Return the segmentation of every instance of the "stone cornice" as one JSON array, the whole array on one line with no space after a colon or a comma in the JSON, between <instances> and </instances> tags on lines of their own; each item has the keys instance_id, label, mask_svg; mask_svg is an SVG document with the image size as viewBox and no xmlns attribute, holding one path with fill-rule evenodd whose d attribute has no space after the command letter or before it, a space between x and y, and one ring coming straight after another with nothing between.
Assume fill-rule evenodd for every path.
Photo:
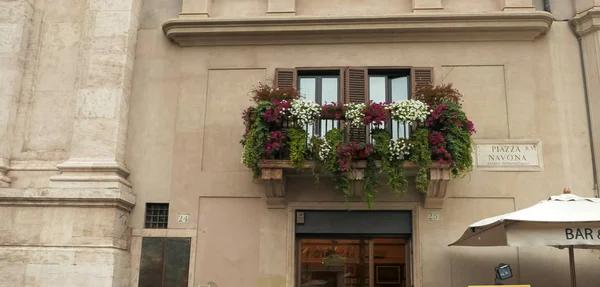
<instances>
[{"instance_id":1,"label":"stone cornice","mask_svg":"<svg viewBox=\"0 0 600 287\"><path fill-rule=\"evenodd\" d=\"M576 33L580 36L583 36L596 31L600 30L600 8L595 8L586 11L574 17L571 21L571 23L575 28Z\"/></svg>"},{"instance_id":2,"label":"stone cornice","mask_svg":"<svg viewBox=\"0 0 600 287\"><path fill-rule=\"evenodd\" d=\"M4 205L17 206L64 206L87 207L115 207L130 212L135 204L136 199L135 195L127 191L116 189L72 189L68 190L51 188L43 189L27 189L5 188L0 190L0 206Z\"/></svg>"},{"instance_id":3,"label":"stone cornice","mask_svg":"<svg viewBox=\"0 0 600 287\"><path fill-rule=\"evenodd\" d=\"M407 14L387 16L339 17L307 17L303 16L242 18L235 19L187 17L168 20L163 25L163 31L168 37L182 46L254 45L296 44L397 42L430 41L459 41L532 40L548 31L553 21L551 14L544 12L519 13L497 12L499 13L469 14L435 13L419 14Z\"/></svg>"}]
</instances>

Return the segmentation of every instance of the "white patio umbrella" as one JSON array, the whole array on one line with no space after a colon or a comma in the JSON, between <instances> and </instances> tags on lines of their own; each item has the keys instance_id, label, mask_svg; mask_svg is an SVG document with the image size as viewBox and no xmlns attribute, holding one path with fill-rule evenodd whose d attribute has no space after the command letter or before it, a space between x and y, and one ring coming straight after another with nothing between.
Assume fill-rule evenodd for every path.
<instances>
[{"instance_id":1,"label":"white patio umbrella","mask_svg":"<svg viewBox=\"0 0 600 287\"><path fill-rule=\"evenodd\" d=\"M514 246L518 247L529 246L549 246L569 249L569 255L571 274L571 287L576 287L576 280L574 262L574 248L587 248L600 249L600 198L584 198L571 194L569 189L565 188L563 194L558 196L552 196L548 199L524 209L509 213L481 220L470 225L461 237L449 246Z\"/></svg>"}]
</instances>

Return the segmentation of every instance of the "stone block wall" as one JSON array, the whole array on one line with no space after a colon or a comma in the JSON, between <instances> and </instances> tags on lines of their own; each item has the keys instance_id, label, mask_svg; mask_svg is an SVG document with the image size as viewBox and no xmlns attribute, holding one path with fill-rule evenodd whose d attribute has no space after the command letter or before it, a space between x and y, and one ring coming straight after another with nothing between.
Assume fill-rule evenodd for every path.
<instances>
[{"instance_id":1,"label":"stone block wall","mask_svg":"<svg viewBox=\"0 0 600 287\"><path fill-rule=\"evenodd\" d=\"M141 0L0 0L0 217L4 220L0 224L0 286L128 286L130 271L130 241L129 214L135 202L124 161L124 156L135 49Z\"/></svg>"}]
</instances>

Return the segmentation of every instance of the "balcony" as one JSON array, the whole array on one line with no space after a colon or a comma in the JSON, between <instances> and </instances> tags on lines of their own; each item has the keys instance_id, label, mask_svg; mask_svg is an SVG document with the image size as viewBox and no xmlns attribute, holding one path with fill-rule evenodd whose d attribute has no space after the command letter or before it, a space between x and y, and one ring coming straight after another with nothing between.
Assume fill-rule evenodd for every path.
<instances>
[{"instance_id":1,"label":"balcony","mask_svg":"<svg viewBox=\"0 0 600 287\"><path fill-rule=\"evenodd\" d=\"M433 88L434 101L408 100L390 103L357 102L320 105L300 99L257 101L257 106L249 107L243 114L246 131L241 141L244 148L241 161L254 172L254 177L264 185L268 208L284 208L286 204L286 180L295 175L315 172L315 168L319 167L319 172L331 178L336 190L341 191L345 197L364 198L369 206L373 205L376 189L384 183L380 174L387 175L387 184L392 191L401 194L408 190L408 177L415 177L415 189L423 194L425 208L442 208L449 180L453 177L469 172L471 167L471 135L475 132L471 121L467 119L458 100L444 100L439 91L446 91L449 87Z\"/></svg>"},{"instance_id":2,"label":"balcony","mask_svg":"<svg viewBox=\"0 0 600 287\"><path fill-rule=\"evenodd\" d=\"M284 148L272 159L264 159L259 163L261 179L264 184L267 203L268 208L283 208L287 205L285 199L286 191L286 177L310 172L320 163L316 160L311 159L303 161L301 165L294 165L290 159L289 148ZM427 189L424 195L424 208L442 208L446 192L447 183L451 178L451 172L448 164L443 164L432 161L428 167L428 182ZM314 124L305 125L304 129L308 132L305 140L308 146L311 138L318 138L324 136L326 132L336 128L349 136L349 126L343 119L327 118L320 117ZM351 189L352 197L359 198L364 197L364 180L367 160L361 150L354 155L350 169ZM391 138L407 138L413 127L400 124L396 122L389 121L385 128ZM403 170L406 176L413 177L417 175L418 165L410 161L403 161ZM280 130L285 133L288 128L294 125L289 121L284 121ZM375 165L377 169L382 169L382 159L375 159ZM367 141L373 145L373 138L368 136ZM371 129L365 126L365 134Z\"/></svg>"}]
</instances>

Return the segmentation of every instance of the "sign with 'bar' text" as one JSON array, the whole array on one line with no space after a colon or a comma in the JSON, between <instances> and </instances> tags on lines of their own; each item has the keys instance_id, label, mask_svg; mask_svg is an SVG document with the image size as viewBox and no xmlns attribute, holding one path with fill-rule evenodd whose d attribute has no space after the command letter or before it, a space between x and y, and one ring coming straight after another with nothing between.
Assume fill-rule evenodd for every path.
<instances>
[{"instance_id":1,"label":"sign with 'bar' text","mask_svg":"<svg viewBox=\"0 0 600 287\"><path fill-rule=\"evenodd\" d=\"M513 223L506 229L508 246L513 246L600 246L600 223L560 223Z\"/></svg>"},{"instance_id":2,"label":"sign with 'bar' text","mask_svg":"<svg viewBox=\"0 0 600 287\"><path fill-rule=\"evenodd\" d=\"M475 140L473 159L474 168L486 171L539 171L543 170L543 165L541 145L541 141L537 140L508 139L506 140Z\"/></svg>"}]
</instances>

